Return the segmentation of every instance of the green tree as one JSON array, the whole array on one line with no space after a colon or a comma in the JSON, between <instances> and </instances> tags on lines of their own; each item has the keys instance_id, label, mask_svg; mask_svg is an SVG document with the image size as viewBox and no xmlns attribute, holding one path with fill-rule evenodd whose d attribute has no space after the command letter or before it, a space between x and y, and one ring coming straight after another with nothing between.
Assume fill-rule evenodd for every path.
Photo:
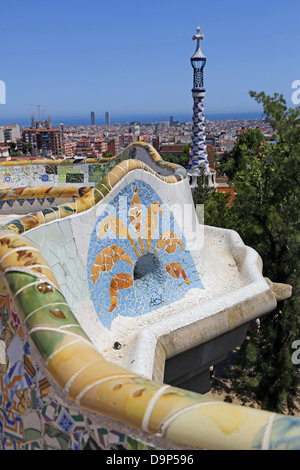
<instances>
[{"instance_id":1,"label":"green tree","mask_svg":"<svg viewBox=\"0 0 300 470\"><path fill-rule=\"evenodd\" d=\"M16 152L17 144L14 142L10 142L8 143L9 151L10 154Z\"/></svg>"},{"instance_id":2,"label":"green tree","mask_svg":"<svg viewBox=\"0 0 300 470\"><path fill-rule=\"evenodd\" d=\"M220 170L226 172L227 175L232 179L238 171L244 170L248 168L251 164L253 160L256 160L260 146L265 140L265 137L259 129L248 129L240 134L237 141L234 146L233 150L224 155L221 163Z\"/></svg>"},{"instance_id":3,"label":"green tree","mask_svg":"<svg viewBox=\"0 0 300 470\"><path fill-rule=\"evenodd\" d=\"M22 145L23 150L23 154L26 155L27 153L31 153L32 149L32 145L31 143L23 142Z\"/></svg>"},{"instance_id":4,"label":"green tree","mask_svg":"<svg viewBox=\"0 0 300 470\"><path fill-rule=\"evenodd\" d=\"M227 227L230 222L227 217L230 217L230 213L229 202L230 196L226 194L216 191L214 187L210 186L209 185L204 173L204 169L200 169L200 173L197 179L197 187L193 191L193 199L195 206L203 204L204 206L204 221L205 225L209 225L219 227Z\"/></svg>"},{"instance_id":5,"label":"green tree","mask_svg":"<svg viewBox=\"0 0 300 470\"><path fill-rule=\"evenodd\" d=\"M231 207L235 227L248 243L256 248L263 258L264 262L264 268L270 277L276 282L287 282L291 274L291 267L297 264L297 259L299 243L299 201L300 179L299 175L300 153L300 109L287 109L281 95L275 95L273 99L262 93L257 94L251 91L251 96L255 97L259 103L263 103L264 111L269 117L269 122L277 133L277 144L264 143L256 157L248 160L246 167L242 166L235 176L234 180L236 195Z\"/></svg>"},{"instance_id":6,"label":"green tree","mask_svg":"<svg viewBox=\"0 0 300 470\"><path fill-rule=\"evenodd\" d=\"M190 156L191 143L189 143L184 146L181 156L181 163L180 163L184 168L188 168Z\"/></svg>"},{"instance_id":7,"label":"green tree","mask_svg":"<svg viewBox=\"0 0 300 470\"><path fill-rule=\"evenodd\" d=\"M272 127L277 135L277 144L266 143L261 147L259 156L238 171L234 177L236 196L231 206L232 216L231 222L246 243L256 249L263 259L265 276L276 282L293 285L293 297L279 304L275 312L262 318L259 334L244 343L236 368L239 372L238 386L239 394L252 394L261 407L273 411L281 412L287 409L290 414L296 410L295 400L299 393L299 373L296 366L292 362L292 342L300 338L299 271L299 220L300 181L299 174L300 140L300 107L288 109L282 95L276 94L272 98L262 93L250 92L251 96L261 103Z\"/></svg>"},{"instance_id":8,"label":"green tree","mask_svg":"<svg viewBox=\"0 0 300 470\"><path fill-rule=\"evenodd\" d=\"M9 151L10 156L21 156L20 152L17 151L17 144L14 142L8 142L9 150Z\"/></svg>"},{"instance_id":9,"label":"green tree","mask_svg":"<svg viewBox=\"0 0 300 470\"><path fill-rule=\"evenodd\" d=\"M261 318L261 325L258 335L250 337L244 342L234 369L236 378L233 383L235 393L245 401L249 396L257 402L261 408L279 412L287 410L290 414L295 411L295 400L299 393L299 373L297 365L292 363L293 341L300 339L299 269L300 265L299 248L299 220L300 181L299 172L300 142L300 107L288 109L282 95L276 94L271 98L264 93L249 92L251 96L262 106L277 137L277 144L264 143L257 152L258 144L263 141L257 130L250 130L241 137L231 155L231 166L235 190L235 197L231 204L224 207L215 195L208 193L204 202L205 208L205 223L214 223L218 217L218 211L224 228L236 230L241 236L245 244L254 248L263 259L263 274L274 282L289 284L293 285L293 297L278 304L276 311Z\"/></svg>"}]
</instances>

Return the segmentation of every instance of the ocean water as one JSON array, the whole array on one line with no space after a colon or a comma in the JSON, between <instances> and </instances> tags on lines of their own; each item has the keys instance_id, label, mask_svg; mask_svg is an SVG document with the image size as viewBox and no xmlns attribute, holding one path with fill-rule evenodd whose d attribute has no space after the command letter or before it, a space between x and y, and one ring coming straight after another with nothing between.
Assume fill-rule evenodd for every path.
<instances>
[{"instance_id":1,"label":"ocean water","mask_svg":"<svg viewBox=\"0 0 300 470\"><path fill-rule=\"evenodd\" d=\"M192 122L192 112L190 113L176 113L138 114L110 114L110 124L124 124L132 122L139 122L144 124L148 124L170 120L170 116L173 116L174 121L183 122ZM81 126L90 125L90 115L67 116L51 115L51 120L54 127L62 123L66 126ZM238 119L240 121L251 119L261 119L262 115L259 113L241 113L231 112L233 113L205 114L205 120L214 121ZM26 117L10 117L0 116L0 126L13 123L16 123L20 126L24 126L26 127L31 125L31 120L30 116ZM105 116L95 113L95 125L105 125Z\"/></svg>"}]
</instances>

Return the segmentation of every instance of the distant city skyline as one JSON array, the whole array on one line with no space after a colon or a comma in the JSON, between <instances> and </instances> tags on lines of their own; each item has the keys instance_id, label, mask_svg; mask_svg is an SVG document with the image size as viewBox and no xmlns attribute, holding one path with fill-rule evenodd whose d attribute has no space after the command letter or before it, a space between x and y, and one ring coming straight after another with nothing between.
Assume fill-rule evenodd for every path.
<instances>
[{"instance_id":1,"label":"distant city skyline","mask_svg":"<svg viewBox=\"0 0 300 470\"><path fill-rule=\"evenodd\" d=\"M110 118L110 123L106 125L105 116L95 116L95 126L112 126L116 124L120 124L124 125L127 123L136 122L146 124L165 122L170 122L170 115L167 113L159 113L147 114L136 113L132 114L114 115ZM224 113L206 114L205 121L223 121L236 120L243 121L259 119L263 118L263 114L259 112L237 113L231 112L233 113ZM62 124L66 126L91 126L91 118L90 114L80 116L76 115L70 116L59 116L57 115L51 116L51 121L53 126L58 126ZM20 126L27 127L31 126L32 120L30 116L16 116L12 117L3 117L0 120L0 126L16 123ZM192 112L187 113L178 113L174 116L174 123L178 122L179 123L192 122Z\"/></svg>"},{"instance_id":2,"label":"distant city skyline","mask_svg":"<svg viewBox=\"0 0 300 470\"><path fill-rule=\"evenodd\" d=\"M1 22L2 48L0 79L6 84L6 104L0 104L0 124L11 117L30 117L35 110L29 103L41 104L46 116L90 116L91 108L98 118L108 110L112 119L114 115L165 114L169 115L191 114L192 68L189 61L195 50L195 44L192 38L198 25L205 36L201 46L207 58L204 81L206 90L205 115L220 113L261 113L261 108L248 94L249 90L262 91L272 95L276 92L283 94L291 108L292 82L300 79L298 46L300 37L298 30L300 7L298 0L263 2L256 0L242 2L235 0L202 3L197 0L188 0L183 4L177 0L152 1L148 4L142 4L136 0L125 2L118 0L108 3L97 0L88 0L84 5L76 0L44 2L16 0L12 3L6 2L1 9Z\"/></svg>"}]
</instances>

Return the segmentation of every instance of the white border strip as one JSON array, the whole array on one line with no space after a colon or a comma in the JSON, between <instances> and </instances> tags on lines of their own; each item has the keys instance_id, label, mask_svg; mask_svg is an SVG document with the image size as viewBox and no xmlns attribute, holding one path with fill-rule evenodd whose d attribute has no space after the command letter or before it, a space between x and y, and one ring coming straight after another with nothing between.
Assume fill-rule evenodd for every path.
<instances>
[{"instance_id":1,"label":"white border strip","mask_svg":"<svg viewBox=\"0 0 300 470\"><path fill-rule=\"evenodd\" d=\"M6 253L0 260L0 264L2 263L5 258L9 256L13 253L20 251L27 251L25 250L35 251L40 253L40 249L31 246L25 245L13 249Z\"/></svg>"},{"instance_id":2,"label":"white border strip","mask_svg":"<svg viewBox=\"0 0 300 470\"><path fill-rule=\"evenodd\" d=\"M69 343L64 345L61 347L57 349L49 356L45 362L45 366L47 367L49 363L53 358L58 353L65 349L67 347L75 344L81 341L79 340L81 339L77 339Z\"/></svg>"},{"instance_id":3,"label":"white border strip","mask_svg":"<svg viewBox=\"0 0 300 470\"><path fill-rule=\"evenodd\" d=\"M20 293L27 288L32 286L41 284L46 283L50 285L56 290L63 295L58 287L45 276L43 274L43 277L40 277L40 279L31 283L28 284L19 289L16 293L13 294L14 298L16 298L19 294ZM21 270L17 272L24 272ZM37 274L30 274L37 276ZM17 271L17 270L18 269L14 270Z\"/></svg>"},{"instance_id":4,"label":"white border strip","mask_svg":"<svg viewBox=\"0 0 300 470\"><path fill-rule=\"evenodd\" d=\"M15 299L19 294L20 293L27 288L32 286L40 284L42 281L40 280L36 280L38 281L35 281L26 285L21 288L14 294L13 295Z\"/></svg>"},{"instance_id":5,"label":"white border strip","mask_svg":"<svg viewBox=\"0 0 300 470\"><path fill-rule=\"evenodd\" d=\"M11 266L2 271L2 273L4 276L7 272L16 271L16 268L18 268L18 271L21 272L27 273L33 275L40 274L42 274L37 271L36 273L34 268L41 268L49 270L53 273L53 271L51 267L47 265L39 264L31 264L33 265L21 266Z\"/></svg>"},{"instance_id":6,"label":"white border strip","mask_svg":"<svg viewBox=\"0 0 300 470\"><path fill-rule=\"evenodd\" d=\"M44 305L36 309L29 313L25 319L24 318L24 323L28 322L27 321L32 315L40 310L45 309L43 308L51 307L59 305L63 305L68 307L70 308L68 304L64 302L55 302L57 303L52 303Z\"/></svg>"},{"instance_id":7,"label":"white border strip","mask_svg":"<svg viewBox=\"0 0 300 470\"><path fill-rule=\"evenodd\" d=\"M142 423L142 430L149 433L149 429L148 429L151 416L156 403L161 396L165 391L167 389L171 387L170 385L165 385L155 392L155 393L150 400L147 407L146 411L145 411Z\"/></svg>"},{"instance_id":8,"label":"white border strip","mask_svg":"<svg viewBox=\"0 0 300 470\"><path fill-rule=\"evenodd\" d=\"M31 328L33 329L28 330L28 334L31 335L39 331L50 331L58 333L65 333L66 335L75 337L79 341L81 341L87 344L93 349L97 350L98 351L92 342L86 339L82 336L72 332L67 331L66 333L63 329L62 330L63 324L62 327L57 328L45 326L38 326ZM62 347L66 347L72 343L67 343ZM56 349L55 353L58 351Z\"/></svg>"},{"instance_id":9,"label":"white border strip","mask_svg":"<svg viewBox=\"0 0 300 470\"><path fill-rule=\"evenodd\" d=\"M20 234L16 232L9 230L7 230L1 229L1 227L6 227L4 226L10 222L7 222L5 223L1 226L0 225L0 229L2 232L2 233L6 232L4 236L3 234L0 238L0 240L4 238L6 238L12 236L16 236L20 237ZM1 223L1 218L0 221Z\"/></svg>"},{"instance_id":10,"label":"white border strip","mask_svg":"<svg viewBox=\"0 0 300 470\"><path fill-rule=\"evenodd\" d=\"M206 401L208 402L199 403L192 405L180 410L169 417L163 424L161 428L161 433L164 434L167 429L172 423L172 422L180 416L196 408L203 406L220 404L224 405L224 402L216 401Z\"/></svg>"},{"instance_id":11,"label":"white border strip","mask_svg":"<svg viewBox=\"0 0 300 470\"><path fill-rule=\"evenodd\" d=\"M94 361L90 363L85 365L74 374L68 381L64 387L66 390L67 388L68 392L73 382L76 378L77 376L81 374L84 370L93 365L99 361Z\"/></svg>"},{"instance_id":12,"label":"white border strip","mask_svg":"<svg viewBox=\"0 0 300 470\"><path fill-rule=\"evenodd\" d=\"M270 444L271 435L272 431L273 423L276 416L276 415L277 414L273 413L269 420L268 424L267 424L265 432L263 438L262 443L261 450L269 450Z\"/></svg>"},{"instance_id":13,"label":"white border strip","mask_svg":"<svg viewBox=\"0 0 300 470\"><path fill-rule=\"evenodd\" d=\"M100 384L111 380L127 378L134 378L138 376L135 374L128 374L126 375L121 375L109 376L98 380L84 388L79 394L76 398L76 402L80 405L80 402L84 395L92 388Z\"/></svg>"}]
</instances>

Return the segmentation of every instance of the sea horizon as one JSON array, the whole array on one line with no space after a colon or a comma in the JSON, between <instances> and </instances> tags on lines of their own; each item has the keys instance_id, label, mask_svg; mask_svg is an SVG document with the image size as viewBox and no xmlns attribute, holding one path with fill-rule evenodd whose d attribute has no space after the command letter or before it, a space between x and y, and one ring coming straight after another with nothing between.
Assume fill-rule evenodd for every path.
<instances>
[{"instance_id":1,"label":"sea horizon","mask_svg":"<svg viewBox=\"0 0 300 470\"><path fill-rule=\"evenodd\" d=\"M173 120L181 123L188 122L192 122L192 113L142 113L129 114L110 114L110 125L119 124L124 124L134 122L145 124L149 124L170 121L170 117L172 116ZM262 117L262 113L254 112L232 112L228 113L208 113L204 116L206 121L222 121L235 120L242 121L256 119L260 120ZM51 115L51 121L53 126L57 126L63 124L66 126L91 126L91 119L90 115L72 115L67 116L59 115ZM15 117L0 117L0 126L4 126L8 124L18 124L19 126L28 127L31 125L31 116L17 116ZM105 125L105 116L95 114L95 125L101 126Z\"/></svg>"}]
</instances>

